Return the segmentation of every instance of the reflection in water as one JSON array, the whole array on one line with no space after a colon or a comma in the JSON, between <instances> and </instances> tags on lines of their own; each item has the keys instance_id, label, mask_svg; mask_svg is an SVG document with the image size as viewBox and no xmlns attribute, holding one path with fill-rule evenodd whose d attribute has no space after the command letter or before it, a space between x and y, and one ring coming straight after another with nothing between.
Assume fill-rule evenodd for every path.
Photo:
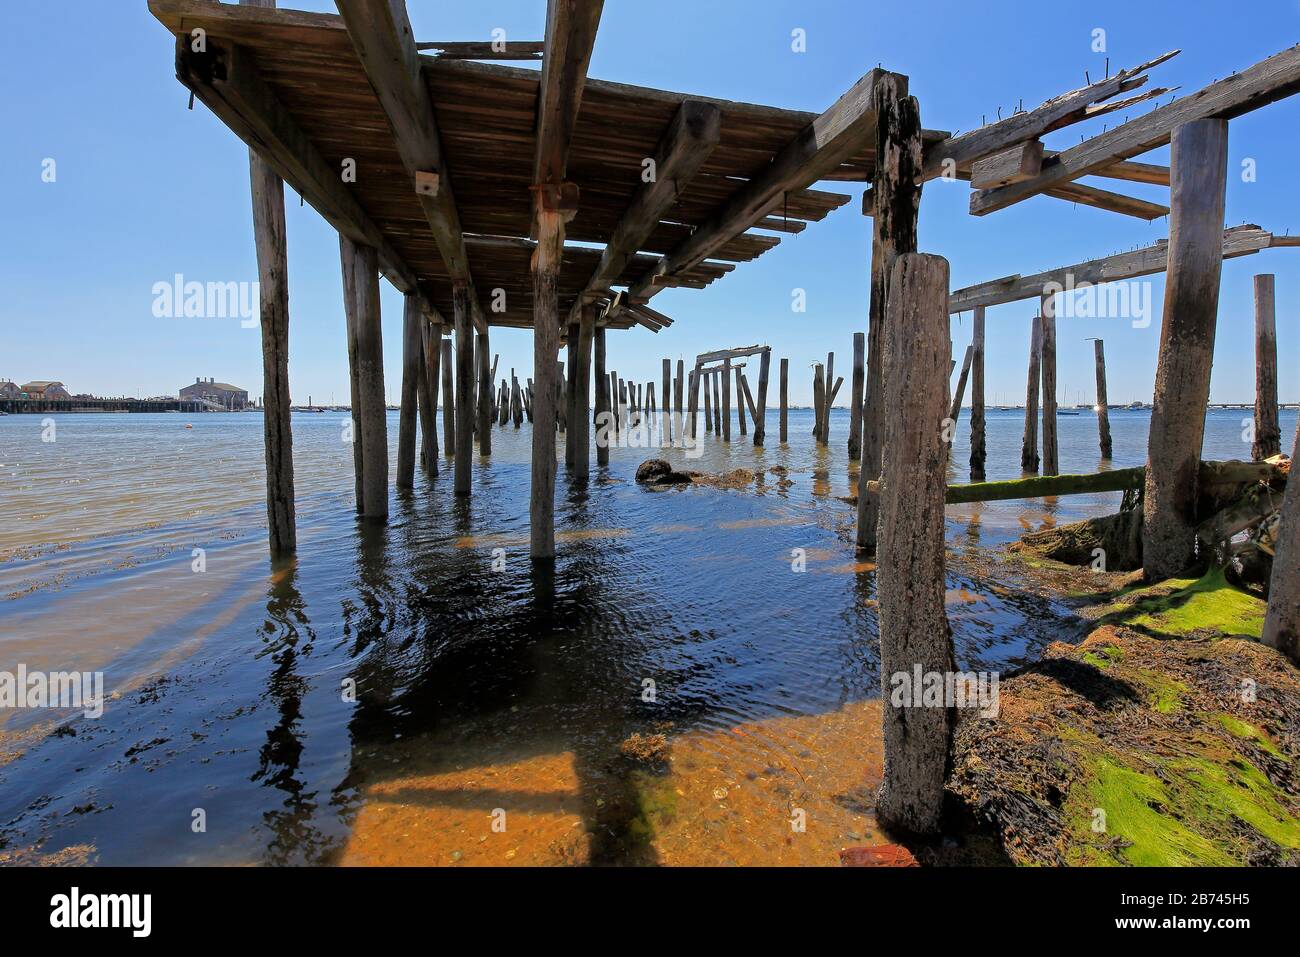
<instances>
[{"instance_id":1,"label":"reflection in water","mask_svg":"<svg viewBox=\"0 0 1300 957\"><path fill-rule=\"evenodd\" d=\"M0 670L36 655L56 666L103 668L118 695L99 722L74 720L67 735L11 744L0 764L0 846L55 854L76 846L102 864L385 863L833 863L838 845L873 842L870 800L878 740L871 716L880 687L874 566L853 554L854 475L845 455L846 418L834 415L830 447L813 446L809 411L792 411L789 445L706 440L700 460L674 450L619 449L582 489L561 468L557 484L557 561L535 564L528 556L529 429L496 429L491 462L475 459L473 500L454 497L448 471L393 499L387 524L358 522L352 507L351 458L332 415L294 417L300 551L296 563L271 568L265 559L260 420L255 416L203 416L183 441L236 480L223 505L196 501L169 416L97 417L131 422L74 422L80 466L63 459L68 449L21 448L14 495L0 501L0 527L26 557L0 561L0 592L10 629L0 640ZM951 507L948 615L961 668L1004 671L1034 658L1047 642L1075 635L1064 609L1023 589L978 556L1029 528L1115 510L1119 494ZM105 466L110 501L126 483L127 454L134 483L154 486L156 506L141 496L97 511L93 488L70 485L65 505L89 516L66 548L44 517L33 534L19 517L51 475ZM634 484L635 466L650 453L692 470L765 472L762 490L701 487L650 493ZM990 414L989 479L1018 469L1019 416ZM1145 433L1115 414L1116 468L1142 453ZM1095 468L1095 433L1081 452L1061 425L1062 470ZM1240 432L1232 415L1206 434L1230 458ZM792 807L808 810L808 832L790 829ZM206 548L207 572L189 571L194 546ZM191 811L208 810L208 832L192 831ZM506 812L506 830L491 830L495 809Z\"/></svg>"}]
</instances>

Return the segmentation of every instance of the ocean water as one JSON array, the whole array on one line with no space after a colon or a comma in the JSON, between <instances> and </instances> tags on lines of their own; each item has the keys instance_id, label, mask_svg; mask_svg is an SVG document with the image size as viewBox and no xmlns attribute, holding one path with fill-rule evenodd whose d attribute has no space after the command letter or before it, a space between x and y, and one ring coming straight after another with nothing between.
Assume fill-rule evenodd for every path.
<instances>
[{"instance_id":1,"label":"ocean water","mask_svg":"<svg viewBox=\"0 0 1300 957\"><path fill-rule=\"evenodd\" d=\"M450 458L440 457L441 474L391 498L389 522L379 527L357 521L343 413L294 414L299 550L294 561L273 566L266 552L260 415L54 415L53 442L41 415L0 417L0 670L102 672L109 699L99 719L46 709L0 710L0 862L71 858L102 864L748 862L772 859L736 848L777 846L784 861L825 862L826 848L871 836L843 777L868 776L879 755L870 730L879 681L873 566L854 558L849 494L857 478L846 457L847 412L834 411L830 446L814 445L810 411L791 410L789 443L777 442L776 410L769 410L767 448L704 436L699 459L676 449L617 448L585 487L571 484L561 462L555 495L558 556L553 571L535 568L527 556L530 428L494 427L491 458L475 457L471 499L452 496ZM1064 606L990 579L964 558L1033 529L1115 510L1119 493L949 508L949 615L960 665L999 672L1032 660L1046 643L1080 634ZM700 472L747 468L764 474L756 487L644 490L632 480L638 463L655 455ZM988 478L1017 477L1023 412L988 410ZM1062 472L1098 469L1096 420L1088 410L1058 420ZM620 748L631 734L668 736L675 756L668 791L628 764ZM1210 411L1204 457L1249 458L1242 410ZM1115 468L1143 464L1149 412L1111 411ZM824 809L814 852L781 838L794 799ZM968 425L963 411L949 481L967 481ZM495 812L514 821L510 845L493 843ZM1295 433L1296 412L1282 412L1284 446ZM397 413L389 413L390 454L395 462Z\"/></svg>"}]
</instances>

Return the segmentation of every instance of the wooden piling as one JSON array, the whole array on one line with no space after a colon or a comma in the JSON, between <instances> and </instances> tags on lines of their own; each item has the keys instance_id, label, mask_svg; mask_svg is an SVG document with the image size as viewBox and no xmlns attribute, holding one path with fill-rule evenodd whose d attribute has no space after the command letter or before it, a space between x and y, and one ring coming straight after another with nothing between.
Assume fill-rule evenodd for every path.
<instances>
[{"instance_id":1,"label":"wooden piling","mask_svg":"<svg viewBox=\"0 0 1300 957\"><path fill-rule=\"evenodd\" d=\"M824 366L818 362L814 367L813 386L814 420L813 433L816 444L824 444L821 432L821 426L823 415L823 409L826 399L824 377Z\"/></svg>"},{"instance_id":2,"label":"wooden piling","mask_svg":"<svg viewBox=\"0 0 1300 957\"><path fill-rule=\"evenodd\" d=\"M357 258L354 243L341 233L339 239L345 314L346 341L349 371L349 413L351 430L354 471L354 489L355 509L358 514L364 514L365 508L364 487L364 473L365 465L362 426L362 402L359 367L356 277Z\"/></svg>"},{"instance_id":3,"label":"wooden piling","mask_svg":"<svg viewBox=\"0 0 1300 957\"><path fill-rule=\"evenodd\" d=\"M688 404L687 419L685 435L694 440L698 439L697 423L699 404L699 379L700 375L698 367L692 369L688 376Z\"/></svg>"},{"instance_id":4,"label":"wooden piling","mask_svg":"<svg viewBox=\"0 0 1300 957\"><path fill-rule=\"evenodd\" d=\"M780 368L779 399L780 403L779 418L779 440L781 444L786 444L788 440L788 378L789 362L788 358L784 357L780 360Z\"/></svg>"},{"instance_id":5,"label":"wooden piling","mask_svg":"<svg viewBox=\"0 0 1300 957\"><path fill-rule=\"evenodd\" d=\"M420 462L427 476L431 478L438 474L437 403L440 352L438 327L433 326L426 317L422 317L421 332L422 361L418 397L420 414L421 446Z\"/></svg>"},{"instance_id":6,"label":"wooden piling","mask_svg":"<svg viewBox=\"0 0 1300 957\"><path fill-rule=\"evenodd\" d=\"M661 418L661 446L667 447L671 445L673 434L672 430L670 401L671 391L671 360L666 358L662 362L662 384L663 406Z\"/></svg>"},{"instance_id":7,"label":"wooden piling","mask_svg":"<svg viewBox=\"0 0 1300 957\"><path fill-rule=\"evenodd\" d=\"M560 320L558 301L558 284L564 244L564 214L557 210L547 209L541 191L535 194L534 219L538 239L531 260L533 295L534 377L530 512L530 553L534 560L552 560L555 555L554 510L556 460L555 439L556 433L557 357Z\"/></svg>"},{"instance_id":8,"label":"wooden piling","mask_svg":"<svg viewBox=\"0 0 1300 957\"><path fill-rule=\"evenodd\" d=\"M385 519L388 511L388 452L379 287L378 257L375 248L341 237L344 255L352 258L351 280L353 284L349 297L353 302L356 336L356 369L360 407L359 429L362 440L362 516L367 519Z\"/></svg>"},{"instance_id":9,"label":"wooden piling","mask_svg":"<svg viewBox=\"0 0 1300 957\"><path fill-rule=\"evenodd\" d=\"M1043 475L1059 475L1059 458L1057 432L1057 422L1056 328L1054 294L1042 295L1040 312L1042 329L1041 351L1042 434Z\"/></svg>"},{"instance_id":10,"label":"wooden piling","mask_svg":"<svg viewBox=\"0 0 1300 957\"><path fill-rule=\"evenodd\" d=\"M577 380L578 376L577 359L579 333L579 322L572 322L567 325L566 336L566 365L565 369L567 376L564 392L566 400L562 420L565 433L565 465L572 470L577 464L576 431L573 420L577 402Z\"/></svg>"},{"instance_id":11,"label":"wooden piling","mask_svg":"<svg viewBox=\"0 0 1300 957\"><path fill-rule=\"evenodd\" d=\"M509 384L506 379L502 378L500 388L498 402L498 412L497 423L499 427L504 427L508 423L511 413L511 394Z\"/></svg>"},{"instance_id":12,"label":"wooden piling","mask_svg":"<svg viewBox=\"0 0 1300 957\"><path fill-rule=\"evenodd\" d=\"M907 254L896 258L890 278L883 363L884 434L880 488L877 579L882 683L897 691L900 680L908 683L910 694L905 704L893 699L883 710L884 774L875 812L882 822L912 833L931 834L939 832L953 728L951 708L923 702L915 676L950 675L955 668L950 627L945 614L944 504L947 449L938 425L948 412L946 380L950 350L948 306L949 264L938 256Z\"/></svg>"},{"instance_id":13,"label":"wooden piling","mask_svg":"<svg viewBox=\"0 0 1300 957\"><path fill-rule=\"evenodd\" d=\"M721 437L722 432L722 410L720 381L721 377L719 370L715 369L710 373L711 387L713 398L714 426L714 436Z\"/></svg>"},{"instance_id":14,"label":"wooden piling","mask_svg":"<svg viewBox=\"0 0 1300 957\"><path fill-rule=\"evenodd\" d=\"M685 384L684 369L684 359L678 359L676 374L674 381L674 442L680 445L684 435L684 388Z\"/></svg>"},{"instance_id":15,"label":"wooden piling","mask_svg":"<svg viewBox=\"0 0 1300 957\"><path fill-rule=\"evenodd\" d=\"M1275 318L1275 283L1273 274L1259 274L1254 276L1255 333L1256 359L1256 392L1254 418L1254 439L1252 445L1252 459L1262 460L1281 453L1281 436L1279 422L1277 378L1277 352Z\"/></svg>"},{"instance_id":16,"label":"wooden piling","mask_svg":"<svg viewBox=\"0 0 1300 957\"><path fill-rule=\"evenodd\" d=\"M585 304L581 309L574 360L575 375L571 399L571 409L569 432L572 438L574 452L573 469L575 482L582 483L588 482L590 471L590 443L591 415L590 400L592 365L591 358L597 310L595 304Z\"/></svg>"},{"instance_id":17,"label":"wooden piling","mask_svg":"<svg viewBox=\"0 0 1300 957\"><path fill-rule=\"evenodd\" d=\"M771 356L771 351L769 347L761 352L755 420L754 444L757 448L763 446L765 442L765 428L766 410L769 381Z\"/></svg>"},{"instance_id":18,"label":"wooden piling","mask_svg":"<svg viewBox=\"0 0 1300 957\"><path fill-rule=\"evenodd\" d=\"M1099 338L1094 340L1096 380L1096 399L1095 408L1098 424L1100 453L1102 460L1110 460L1112 456L1112 437L1109 423L1106 373L1103 340Z\"/></svg>"},{"instance_id":19,"label":"wooden piling","mask_svg":"<svg viewBox=\"0 0 1300 957\"><path fill-rule=\"evenodd\" d=\"M1300 576L1295 573L1300 564L1300 483L1293 468L1283 497L1270 585L1269 598L1260 642L1286 654L1293 663L1300 667ZM1291 461L1300 461L1300 429L1297 429Z\"/></svg>"},{"instance_id":20,"label":"wooden piling","mask_svg":"<svg viewBox=\"0 0 1300 957\"><path fill-rule=\"evenodd\" d=\"M820 432L822 436L823 444L828 444L829 440L831 407L833 400L831 396L832 387L835 381L834 372L834 352L828 352L825 377L826 400L823 404Z\"/></svg>"},{"instance_id":21,"label":"wooden piling","mask_svg":"<svg viewBox=\"0 0 1300 957\"><path fill-rule=\"evenodd\" d=\"M475 410L475 380L472 310L468 285L453 284L454 327L456 359L456 403L454 481L453 489L456 496L469 496L471 487Z\"/></svg>"},{"instance_id":22,"label":"wooden piling","mask_svg":"<svg viewBox=\"0 0 1300 957\"><path fill-rule=\"evenodd\" d=\"M711 392L712 377L711 373L704 373L705 380L703 389L705 434L712 434L714 429L713 412L713 406Z\"/></svg>"},{"instance_id":23,"label":"wooden piling","mask_svg":"<svg viewBox=\"0 0 1300 957\"><path fill-rule=\"evenodd\" d=\"M253 227L259 282L259 300L263 369L263 429L267 493L266 497L270 552L274 556L287 555L296 551L296 523L291 421L291 402L288 375L288 322L287 248L282 181L258 154L250 148L249 157Z\"/></svg>"},{"instance_id":24,"label":"wooden piling","mask_svg":"<svg viewBox=\"0 0 1300 957\"><path fill-rule=\"evenodd\" d=\"M978 482L985 480L986 445L985 428L985 395L984 372L985 336L985 306L979 306L974 309L972 337L971 383L972 397L970 420L971 435L970 472L971 481Z\"/></svg>"},{"instance_id":25,"label":"wooden piling","mask_svg":"<svg viewBox=\"0 0 1300 957\"><path fill-rule=\"evenodd\" d=\"M514 369L511 370L512 392L511 400L513 424L516 429L520 428L522 424L524 416L524 400L523 393L518 378Z\"/></svg>"},{"instance_id":26,"label":"wooden piling","mask_svg":"<svg viewBox=\"0 0 1300 957\"><path fill-rule=\"evenodd\" d=\"M737 366L734 370L735 378L737 402L736 403L737 409L739 433L742 437L747 435L746 404L743 381L743 370Z\"/></svg>"},{"instance_id":27,"label":"wooden piling","mask_svg":"<svg viewBox=\"0 0 1300 957\"><path fill-rule=\"evenodd\" d=\"M853 335L853 359L850 404L850 424L848 444L848 455L850 460L859 460L861 453L862 406L862 396L865 380L865 333L858 332Z\"/></svg>"},{"instance_id":28,"label":"wooden piling","mask_svg":"<svg viewBox=\"0 0 1300 957\"><path fill-rule=\"evenodd\" d=\"M723 441L730 442L731 437L731 407L730 394L731 364L729 359L725 359L720 376L721 387L722 431Z\"/></svg>"},{"instance_id":29,"label":"wooden piling","mask_svg":"<svg viewBox=\"0 0 1300 957\"><path fill-rule=\"evenodd\" d=\"M1198 472L1213 359L1221 269L1227 158L1228 121L1221 118L1190 121L1174 129L1171 144L1170 224L1166 286L1158 363L1148 441L1149 455L1143 502L1143 565L1147 580L1162 580L1180 573L1194 561Z\"/></svg>"},{"instance_id":30,"label":"wooden piling","mask_svg":"<svg viewBox=\"0 0 1300 957\"><path fill-rule=\"evenodd\" d=\"M884 412L881 362L888 284L894 257L917 250L917 218L921 193L922 148L919 106L915 98L902 95L896 77L887 74L877 83L873 96L878 116L876 146L877 163L871 190L873 228L866 384L863 417L863 438L858 500L857 545L865 554L875 553L878 522L878 505L874 497L865 494L866 483L878 477L881 467L881 441Z\"/></svg>"},{"instance_id":31,"label":"wooden piling","mask_svg":"<svg viewBox=\"0 0 1300 957\"><path fill-rule=\"evenodd\" d=\"M491 427L493 419L492 411L493 379L493 372L489 359L490 352L489 335L486 329L477 334L476 343L478 367L477 426L479 455L486 457L491 455Z\"/></svg>"},{"instance_id":32,"label":"wooden piling","mask_svg":"<svg viewBox=\"0 0 1300 957\"><path fill-rule=\"evenodd\" d=\"M443 438L443 451L446 456L454 456L456 449L456 433L455 429L456 409L456 395L454 387L454 359L451 338L440 339L442 384Z\"/></svg>"},{"instance_id":33,"label":"wooden piling","mask_svg":"<svg viewBox=\"0 0 1300 957\"><path fill-rule=\"evenodd\" d=\"M1040 386L1040 367L1042 332L1041 316L1035 316L1032 320L1026 394L1024 431L1022 441L1022 472L1037 473L1039 469L1038 438L1038 406Z\"/></svg>"},{"instance_id":34,"label":"wooden piling","mask_svg":"<svg viewBox=\"0 0 1300 957\"><path fill-rule=\"evenodd\" d=\"M954 425L952 436L955 443L955 426L958 421L970 370L973 362L974 347L972 343L965 351L962 367L951 405L949 417Z\"/></svg>"},{"instance_id":35,"label":"wooden piling","mask_svg":"<svg viewBox=\"0 0 1300 957\"><path fill-rule=\"evenodd\" d=\"M606 370L606 330L603 325L594 329L593 338L593 356L595 391L595 407L597 431L597 449L596 453L598 466L607 466L609 461L609 443L612 439L612 423L608 414L610 410L610 403Z\"/></svg>"},{"instance_id":36,"label":"wooden piling","mask_svg":"<svg viewBox=\"0 0 1300 957\"><path fill-rule=\"evenodd\" d=\"M402 357L403 365L399 411L399 426L396 487L400 489L412 489L414 484L419 381L422 366L421 357L422 347L421 326L424 320L418 298L413 294L407 294L404 301Z\"/></svg>"}]
</instances>

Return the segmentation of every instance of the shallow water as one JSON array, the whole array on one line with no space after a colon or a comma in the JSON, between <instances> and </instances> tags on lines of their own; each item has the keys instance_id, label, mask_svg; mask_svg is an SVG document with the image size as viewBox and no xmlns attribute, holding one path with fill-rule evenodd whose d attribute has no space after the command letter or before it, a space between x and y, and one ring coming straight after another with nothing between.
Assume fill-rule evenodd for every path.
<instances>
[{"instance_id":1,"label":"shallow water","mask_svg":"<svg viewBox=\"0 0 1300 957\"><path fill-rule=\"evenodd\" d=\"M473 496L467 504L451 495L450 469L393 499L387 527L358 524L352 502L351 456L338 412L293 417L300 549L296 561L274 568L266 557L260 415L55 415L56 442L42 442L42 416L0 417L0 669L103 671L112 698L98 721L46 711L0 711L0 860L29 860L63 851L99 863L833 863L835 847L875 840L868 795L879 773L877 641L873 566L854 559L848 495L856 476L846 459L847 413L835 412L829 449L812 444L810 411L791 411L789 445L778 444L775 410L769 412L768 449L705 437L700 459L678 450L618 449L586 489L571 486L561 466L557 486L558 556L553 573L536 570L526 555L530 428L494 428L492 458L475 460ZM949 612L960 665L998 671L1031 660L1046 642L1078 634L1061 606L980 576L961 556L1039 527L1115 510L1119 493L950 508ZM642 490L632 480L637 464L654 454L699 471L788 468L788 487L768 472L759 488ZM1017 476L1023 412L989 410L988 478ZM1089 412L1060 418L1061 471L1096 470L1096 419ZM1112 411L1116 468L1143 463L1148 412ZM1240 427L1248 410L1210 412L1205 457L1248 458ZM668 761L650 769L619 754L631 733L666 735ZM968 460L964 416L953 461ZM53 718L76 732L44 737ZM806 812L806 831L791 829L794 808ZM1295 412L1283 412L1283 436L1294 434ZM793 571L794 549L803 549L807 572ZM395 457L396 413L388 423Z\"/></svg>"}]
</instances>

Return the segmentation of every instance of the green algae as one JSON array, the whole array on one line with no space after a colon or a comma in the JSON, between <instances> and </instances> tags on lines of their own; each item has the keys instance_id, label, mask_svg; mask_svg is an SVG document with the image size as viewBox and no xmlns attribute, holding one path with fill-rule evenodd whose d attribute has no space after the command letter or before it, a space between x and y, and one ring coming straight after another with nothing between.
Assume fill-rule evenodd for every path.
<instances>
[{"instance_id":1,"label":"green algae","mask_svg":"<svg viewBox=\"0 0 1300 957\"><path fill-rule=\"evenodd\" d=\"M1199 579L1171 579L1159 585L1135 591L1126 596L1129 600L1102 617L1102 623L1127 625L1147 632L1171 636L1181 636L1203 631L1260 638L1266 605L1262 600L1227 583L1222 569L1214 569Z\"/></svg>"},{"instance_id":2,"label":"green algae","mask_svg":"<svg viewBox=\"0 0 1300 957\"><path fill-rule=\"evenodd\" d=\"M1260 729L1242 720L1227 714L1218 714L1217 718L1219 722L1228 732L1236 737L1255 741L1263 750L1276 757L1286 760L1286 758L1269 736Z\"/></svg>"}]
</instances>

